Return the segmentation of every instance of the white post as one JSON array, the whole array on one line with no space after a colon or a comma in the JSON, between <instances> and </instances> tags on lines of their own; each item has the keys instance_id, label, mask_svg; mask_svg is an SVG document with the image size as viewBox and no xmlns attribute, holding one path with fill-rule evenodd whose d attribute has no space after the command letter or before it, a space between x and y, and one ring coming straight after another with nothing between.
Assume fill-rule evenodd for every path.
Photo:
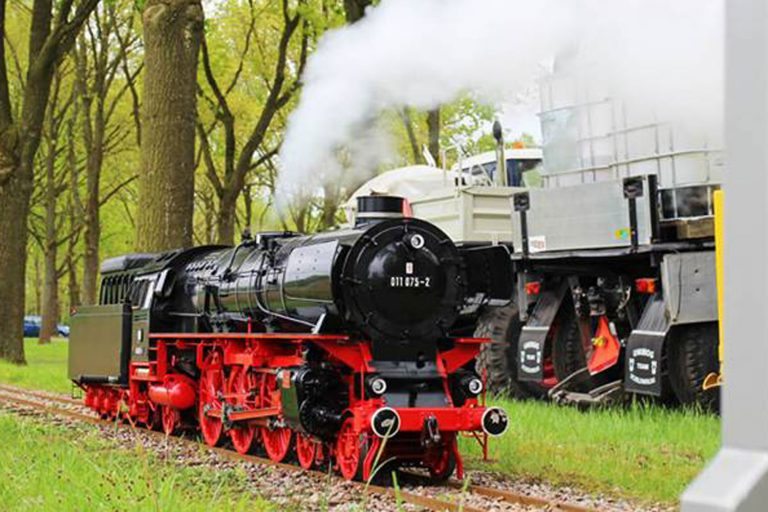
<instances>
[{"instance_id":1,"label":"white post","mask_svg":"<svg viewBox=\"0 0 768 512\"><path fill-rule=\"evenodd\" d=\"M726 5L726 137L727 159L724 188L725 216L725 309L723 317L725 331L725 354L722 411L722 448L716 457L681 496L683 512L718 511L768 511L768 344L768 3L763 0L727 0Z\"/></svg>"}]
</instances>

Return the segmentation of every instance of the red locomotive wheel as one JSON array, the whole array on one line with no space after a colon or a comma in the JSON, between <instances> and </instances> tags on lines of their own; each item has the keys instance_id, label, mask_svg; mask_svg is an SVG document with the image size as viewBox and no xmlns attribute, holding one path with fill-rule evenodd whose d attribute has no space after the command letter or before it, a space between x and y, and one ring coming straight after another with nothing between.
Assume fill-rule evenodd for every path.
<instances>
[{"instance_id":1,"label":"red locomotive wheel","mask_svg":"<svg viewBox=\"0 0 768 512\"><path fill-rule=\"evenodd\" d=\"M154 431L161 431L163 427L162 420L162 407L158 405L153 404L153 408L150 414L150 420L148 424L147 423L147 428Z\"/></svg>"},{"instance_id":2,"label":"red locomotive wheel","mask_svg":"<svg viewBox=\"0 0 768 512\"><path fill-rule=\"evenodd\" d=\"M299 464L304 469L308 470L312 468L318 454L319 443L308 435L297 433L295 442L296 444L296 453Z\"/></svg>"},{"instance_id":3,"label":"red locomotive wheel","mask_svg":"<svg viewBox=\"0 0 768 512\"><path fill-rule=\"evenodd\" d=\"M449 479L453 473L456 467L456 460L453 451L453 441L449 441L434 449L425 457L424 464L428 469L432 482L436 484L443 483Z\"/></svg>"},{"instance_id":4,"label":"red locomotive wheel","mask_svg":"<svg viewBox=\"0 0 768 512\"><path fill-rule=\"evenodd\" d=\"M256 376L253 372L249 371L243 367L238 366L234 368L228 380L228 394L234 397L230 399L236 409L255 409L259 407L259 401L258 392L254 393L258 388ZM233 446L238 453L244 454L249 452L253 444L258 428L251 423L245 422L236 422L229 431L229 435L231 439Z\"/></svg>"},{"instance_id":5,"label":"red locomotive wheel","mask_svg":"<svg viewBox=\"0 0 768 512\"><path fill-rule=\"evenodd\" d=\"M200 377L200 385L198 409L198 418L203 439L210 446L216 446L221 442L223 429L221 417L210 414L211 412L222 413L222 403L220 396L224 389L225 382L220 353L214 350L206 358L203 370Z\"/></svg>"},{"instance_id":6,"label":"red locomotive wheel","mask_svg":"<svg viewBox=\"0 0 768 512\"><path fill-rule=\"evenodd\" d=\"M343 423L337 438L336 449L336 460L341 474L346 480L362 479L363 469L363 464L365 457L365 452L361 438L359 433L355 431L354 422L354 418L347 418Z\"/></svg>"},{"instance_id":7,"label":"red locomotive wheel","mask_svg":"<svg viewBox=\"0 0 768 512\"><path fill-rule=\"evenodd\" d=\"M181 419L181 415L178 409L167 406L160 406L162 426L163 431L166 435L170 436L175 434L180 425Z\"/></svg>"},{"instance_id":8,"label":"red locomotive wheel","mask_svg":"<svg viewBox=\"0 0 768 512\"><path fill-rule=\"evenodd\" d=\"M266 452L270 459L276 462L282 462L287 456L290 450L292 437L292 429L285 427L278 427L274 428L266 427L262 427L261 432L262 441ZM276 387L276 378L274 374L268 373L263 376L260 395L261 399L262 407L271 407L279 405L279 399L273 394Z\"/></svg>"}]
</instances>

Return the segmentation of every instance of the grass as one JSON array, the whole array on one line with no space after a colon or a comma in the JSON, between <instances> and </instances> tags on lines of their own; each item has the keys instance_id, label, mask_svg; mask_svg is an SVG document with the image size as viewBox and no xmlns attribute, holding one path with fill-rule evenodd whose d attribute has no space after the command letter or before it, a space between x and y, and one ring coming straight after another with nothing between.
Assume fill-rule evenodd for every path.
<instances>
[{"instance_id":1,"label":"grass","mask_svg":"<svg viewBox=\"0 0 768 512\"><path fill-rule=\"evenodd\" d=\"M650 502L675 503L686 486L714 455L719 447L720 433L719 418L689 410L674 410L653 406L635 406L629 409L607 409L582 412L575 409L545 403L501 401L511 418L509 431L500 439L491 440L489 456L493 461L490 468L512 475L545 481L558 485L572 485L590 491L601 492L614 496ZM488 464L478 462L483 452L472 439L463 439L462 452L468 456L470 468L489 468Z\"/></svg>"},{"instance_id":2,"label":"grass","mask_svg":"<svg viewBox=\"0 0 768 512\"><path fill-rule=\"evenodd\" d=\"M54 339L50 345L39 345L36 338L26 338L25 343L25 353L27 361L27 366L18 366L0 360L0 382L30 389L41 389L59 392L69 392L71 388L71 383L67 378L67 365L68 343L65 339Z\"/></svg>"},{"instance_id":3,"label":"grass","mask_svg":"<svg viewBox=\"0 0 768 512\"><path fill-rule=\"evenodd\" d=\"M269 503L242 490L246 487L246 476L242 471L227 469L213 472L206 468L179 467L163 461L139 447L129 449L118 447L91 428L68 429L60 426L46 425L0 412L0 444L3 448L3 462L0 466L0 510L110 511L114 510L237 511L261 511L272 510Z\"/></svg>"},{"instance_id":4,"label":"grass","mask_svg":"<svg viewBox=\"0 0 768 512\"><path fill-rule=\"evenodd\" d=\"M491 441L490 458L497 461L489 465L479 462L481 451L471 439L462 439L462 452L466 454L470 468L489 468L516 476L544 481L559 485L570 485L615 496L654 502L674 503L685 487L715 453L719 445L719 418L690 411L638 406L628 409L613 409L582 412L575 409L537 402L502 402L511 417L510 430L504 437ZM68 392L71 387L66 375L67 355L67 341L58 340L49 345L39 346L36 340L30 339L26 341L27 367L19 367L0 362L0 382L28 388Z\"/></svg>"}]
</instances>

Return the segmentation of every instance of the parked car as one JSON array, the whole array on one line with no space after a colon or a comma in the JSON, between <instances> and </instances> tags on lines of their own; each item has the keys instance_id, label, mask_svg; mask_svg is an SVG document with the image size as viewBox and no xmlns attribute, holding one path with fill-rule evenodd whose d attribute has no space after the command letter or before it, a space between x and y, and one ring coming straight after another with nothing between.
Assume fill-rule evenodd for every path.
<instances>
[{"instance_id":1,"label":"parked car","mask_svg":"<svg viewBox=\"0 0 768 512\"><path fill-rule=\"evenodd\" d=\"M24 319L24 337L39 337L42 321L40 316L26 316ZM69 326L60 323L57 327L57 332L59 336L68 337L70 332Z\"/></svg>"}]
</instances>

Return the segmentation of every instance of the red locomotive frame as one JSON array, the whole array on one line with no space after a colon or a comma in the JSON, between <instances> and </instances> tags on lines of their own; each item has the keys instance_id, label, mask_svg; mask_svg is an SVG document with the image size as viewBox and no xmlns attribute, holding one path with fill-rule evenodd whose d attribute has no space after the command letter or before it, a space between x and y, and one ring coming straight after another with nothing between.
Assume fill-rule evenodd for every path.
<instances>
[{"instance_id":1,"label":"red locomotive frame","mask_svg":"<svg viewBox=\"0 0 768 512\"><path fill-rule=\"evenodd\" d=\"M417 408L393 408L399 418L400 428L397 436L385 439L373 433L372 416L386 405L380 396L366 396L365 385L356 386L354 381L374 372L369 342L354 340L342 335L241 333L185 334L162 333L149 335L150 362L131 362L127 387L98 384L83 384L86 405L108 418L120 417L132 423L164 430L169 436L184 426L196 425L207 445L219 445L228 438L238 452L247 453L259 442L273 461L284 461L294 445L299 464L306 469L331 462L346 479L370 479L377 459L383 461L393 457L399 461L424 466L438 480L452 474L455 465L457 478L463 478L463 463L457 447L457 435L470 432L486 447L487 439L483 429L483 416L490 410L482 404L485 398L469 398L460 406L453 404L449 387L449 377L477 356L484 339L454 338L453 348L438 353L436 364L444 387L447 404L443 407ZM305 365L302 353L307 344L323 349L328 363L345 371L345 385L349 386L349 406L344 412L341 428L334 441L326 441L289 429L282 420L281 386L289 387L289 382L278 382L280 369ZM200 377L196 380L175 371L171 353L174 349L194 350ZM424 428L427 423L439 426L438 442L424 442Z\"/></svg>"}]
</instances>

